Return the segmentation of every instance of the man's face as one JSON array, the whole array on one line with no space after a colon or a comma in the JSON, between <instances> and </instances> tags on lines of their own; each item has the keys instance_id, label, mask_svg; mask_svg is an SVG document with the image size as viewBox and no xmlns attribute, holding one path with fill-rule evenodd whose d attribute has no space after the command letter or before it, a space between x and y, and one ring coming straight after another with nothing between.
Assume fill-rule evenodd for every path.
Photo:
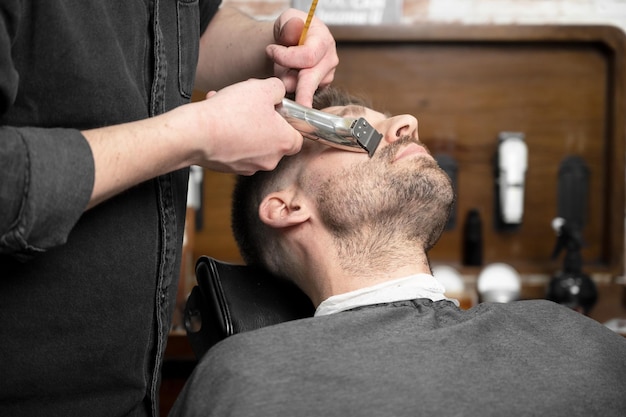
<instances>
[{"instance_id":1,"label":"man's face","mask_svg":"<svg viewBox=\"0 0 626 417\"><path fill-rule=\"evenodd\" d=\"M405 160L423 158L427 160L433 160L425 147L419 140L417 126L417 121L413 116L405 115L389 117L379 112L366 107L353 106L337 106L321 109L325 112L345 117L363 117L378 131L384 135L377 150L371 160L366 153L338 150L318 142L306 140L299 156L299 163L305 176L311 180L316 178L322 181L328 176L340 170L344 170L354 164L365 164L372 161L372 166L386 162L387 167Z\"/></svg>"},{"instance_id":2,"label":"man's face","mask_svg":"<svg viewBox=\"0 0 626 417\"><path fill-rule=\"evenodd\" d=\"M381 142L377 154L383 148L396 141L399 137L408 136L417 146L406 147L407 153L402 155L398 155L398 157L404 157L418 153L427 154L428 152L418 140L417 121L412 115L402 115L393 117L389 117L379 112L366 107L354 105L347 106L335 106L322 109L322 111L344 117L363 117L375 128L385 136ZM305 146L310 153L321 152L325 153L324 158L340 158L345 164L349 158L342 153L328 152L328 147L312 145L310 141L305 141ZM367 155L357 153L358 159L362 159Z\"/></svg>"},{"instance_id":3,"label":"man's face","mask_svg":"<svg viewBox=\"0 0 626 417\"><path fill-rule=\"evenodd\" d=\"M367 154L339 150L307 139L298 158L298 182L308 195L314 198L321 218L331 232L338 237L347 236L377 229L376 233L404 234L406 238L422 241L427 247L431 244L430 224L445 224L453 195L449 179L418 139L417 120L409 115L390 117L371 109L358 106L339 106L322 109L326 112L343 116L363 117L384 136L371 160Z\"/></svg>"}]
</instances>

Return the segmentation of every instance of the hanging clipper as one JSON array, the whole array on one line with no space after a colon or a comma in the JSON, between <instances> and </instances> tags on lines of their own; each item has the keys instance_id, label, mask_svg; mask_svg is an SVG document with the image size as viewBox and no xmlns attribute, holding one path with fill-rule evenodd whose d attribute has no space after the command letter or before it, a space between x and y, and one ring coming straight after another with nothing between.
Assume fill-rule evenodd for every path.
<instances>
[{"instance_id":1,"label":"hanging clipper","mask_svg":"<svg viewBox=\"0 0 626 417\"><path fill-rule=\"evenodd\" d=\"M277 111L297 130L307 139L318 140L327 145L344 150L358 152L365 152L372 156L377 148L383 136L377 131L363 118L343 117L306 107L288 99L283 99L282 105L278 106Z\"/></svg>"},{"instance_id":2,"label":"hanging clipper","mask_svg":"<svg viewBox=\"0 0 626 417\"><path fill-rule=\"evenodd\" d=\"M499 134L496 164L497 184L496 195L497 195L499 228L503 228L518 227L522 222L524 206L525 177L528 164L528 149L524 139L524 134L520 132L502 132Z\"/></svg>"}]
</instances>

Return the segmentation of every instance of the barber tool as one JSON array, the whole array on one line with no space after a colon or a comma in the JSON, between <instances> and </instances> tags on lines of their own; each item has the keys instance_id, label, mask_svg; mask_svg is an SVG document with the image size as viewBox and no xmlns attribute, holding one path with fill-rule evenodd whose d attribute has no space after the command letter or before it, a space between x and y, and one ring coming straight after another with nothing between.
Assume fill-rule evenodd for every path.
<instances>
[{"instance_id":1,"label":"barber tool","mask_svg":"<svg viewBox=\"0 0 626 417\"><path fill-rule=\"evenodd\" d=\"M304 42L309 28L313 17L314 15L318 0L313 0L308 13L307 18L300 37L299 40L298 45L302 45Z\"/></svg>"},{"instance_id":2,"label":"barber tool","mask_svg":"<svg viewBox=\"0 0 626 417\"><path fill-rule=\"evenodd\" d=\"M521 279L519 274L511 265L504 263L498 262L487 265L480 273L477 279L477 286L480 302L486 302L507 303L519 299L521 291Z\"/></svg>"},{"instance_id":3,"label":"barber tool","mask_svg":"<svg viewBox=\"0 0 626 417\"><path fill-rule=\"evenodd\" d=\"M561 251L565 249L565 255L563 261L563 268L551 280L548 286L546 297L547 299L566 306L587 316L595 304L598 296L595 284L591 278L582 271L582 259L581 252L583 241L580 231L575 223L571 223L562 217L557 217L552 221L552 226L557 235L557 241L552 256L553 260L557 258Z\"/></svg>"},{"instance_id":4,"label":"barber tool","mask_svg":"<svg viewBox=\"0 0 626 417\"><path fill-rule=\"evenodd\" d=\"M374 154L383 136L377 131L363 118L343 117L303 106L291 100L285 98L277 108L278 112L297 130L305 137L312 140L318 140L326 145L348 151L368 153L370 157Z\"/></svg>"},{"instance_id":5,"label":"barber tool","mask_svg":"<svg viewBox=\"0 0 626 417\"><path fill-rule=\"evenodd\" d=\"M498 206L497 215L498 227L502 229L514 228L518 226L522 223L524 199L525 176L528 164L528 151L527 146L524 140L524 134L517 132L501 132L499 135L499 143L498 147L496 168L497 172L497 184L496 191Z\"/></svg>"},{"instance_id":6,"label":"barber tool","mask_svg":"<svg viewBox=\"0 0 626 417\"><path fill-rule=\"evenodd\" d=\"M573 228L577 230L583 230L586 223L588 198L589 192L589 183L590 171L584 159L577 155L571 155L565 157L561 162L558 173L557 204L557 215L565 220L569 228Z\"/></svg>"},{"instance_id":7,"label":"barber tool","mask_svg":"<svg viewBox=\"0 0 626 417\"><path fill-rule=\"evenodd\" d=\"M462 259L463 265L472 266L481 266L483 263L483 246L482 223L481 217L479 211L476 209L472 209L468 212L464 226L462 248L463 248Z\"/></svg>"}]
</instances>

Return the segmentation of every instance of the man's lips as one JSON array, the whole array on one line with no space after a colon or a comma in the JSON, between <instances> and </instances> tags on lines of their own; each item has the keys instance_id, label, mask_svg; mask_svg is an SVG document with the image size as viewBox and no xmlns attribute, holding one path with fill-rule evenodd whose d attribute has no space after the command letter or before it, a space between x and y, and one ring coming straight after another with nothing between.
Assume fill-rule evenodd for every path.
<instances>
[{"instance_id":1,"label":"man's lips","mask_svg":"<svg viewBox=\"0 0 626 417\"><path fill-rule=\"evenodd\" d=\"M397 153L394 158L393 163L401 159L402 159L424 155L430 156L426 149L418 144L413 142L401 148Z\"/></svg>"}]
</instances>

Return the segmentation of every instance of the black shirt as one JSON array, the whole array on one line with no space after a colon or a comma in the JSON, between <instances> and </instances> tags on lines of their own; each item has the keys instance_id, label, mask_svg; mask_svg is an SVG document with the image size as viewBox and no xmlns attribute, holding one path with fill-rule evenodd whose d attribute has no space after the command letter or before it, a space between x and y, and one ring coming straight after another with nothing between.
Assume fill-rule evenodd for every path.
<instances>
[{"instance_id":1,"label":"black shirt","mask_svg":"<svg viewBox=\"0 0 626 417\"><path fill-rule=\"evenodd\" d=\"M94 171L92 152L79 130L143 119L164 112L189 101L195 73L199 37L216 11L220 1L176 0L57 0L53 1L3 0L0 6L0 339L0 415L103 415L158 415L159 375L177 286L187 187L187 169L172 173L139 185L83 214L92 190Z\"/></svg>"}]
</instances>

